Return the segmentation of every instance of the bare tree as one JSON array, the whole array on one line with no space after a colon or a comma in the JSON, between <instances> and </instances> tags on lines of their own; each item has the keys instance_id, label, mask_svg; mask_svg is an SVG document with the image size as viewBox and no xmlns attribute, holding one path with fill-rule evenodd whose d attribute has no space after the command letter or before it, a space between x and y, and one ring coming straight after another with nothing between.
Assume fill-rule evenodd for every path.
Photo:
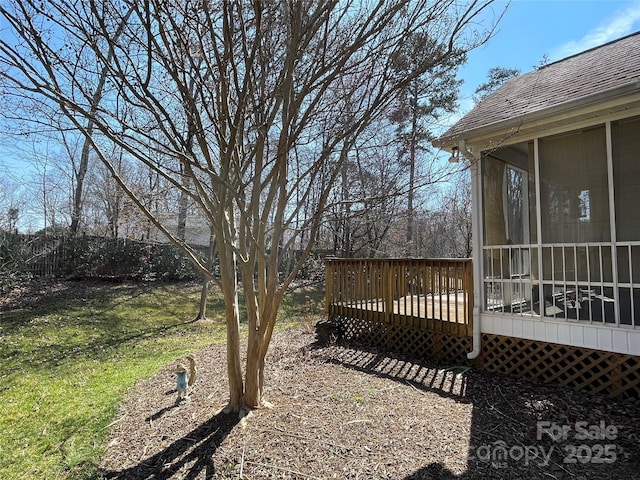
<instances>
[{"instance_id":1,"label":"bare tree","mask_svg":"<svg viewBox=\"0 0 640 480\"><path fill-rule=\"evenodd\" d=\"M397 96L413 79L485 42L491 32L477 30L480 15L492 0L472 0L465 6L454 0L324 1L299 0L286 2L182 0L114 1L18 0L1 3L0 13L12 36L0 40L0 76L7 94L35 95L57 105L60 111L91 142L92 148L126 193L151 222L185 252L200 271L218 284L224 296L227 327L227 364L230 394L229 408L237 411L263 404L264 363L282 297L311 250L331 188L363 131L386 111ZM142 164L178 192L187 194L210 223L216 239L218 275L213 275L197 254L165 226L151 207L119 173L104 149L109 143L121 147L130 161ZM420 57L415 70L401 73L393 67L407 37L419 31L430 37L433 47L417 53ZM247 314L247 354L244 377L241 364L239 292L242 288ZM102 76L109 89L96 101L94 87ZM315 194L313 206L301 219L303 208L310 200L313 185ZM294 156L295 148L305 149L309 155ZM325 189L318 192L316 182L322 178ZM306 232L305 243L299 243L301 231Z\"/></svg>"},{"instance_id":2,"label":"bare tree","mask_svg":"<svg viewBox=\"0 0 640 480\"><path fill-rule=\"evenodd\" d=\"M123 221L122 214L124 207L124 192L114 180L108 169L98 159L89 162L85 183L85 197L83 209L86 230L92 234L116 238L121 235L120 226ZM111 161L119 176L128 178L129 167L125 161L121 152L113 151L111 155Z\"/></svg>"},{"instance_id":3,"label":"bare tree","mask_svg":"<svg viewBox=\"0 0 640 480\"><path fill-rule=\"evenodd\" d=\"M397 160L393 131L385 120L377 123L366 135L362 135L343 164L339 182L334 189L329 200L331 207L325 215L325 224L331 238L323 243L336 254L344 257L361 256L375 257L383 254L381 247L391 226L396 223L399 212L400 198L406 195L404 168Z\"/></svg>"},{"instance_id":4,"label":"bare tree","mask_svg":"<svg viewBox=\"0 0 640 480\"><path fill-rule=\"evenodd\" d=\"M424 211L417 220L421 225L420 249L428 256L434 258L468 258L472 255L471 230L472 226L471 197L471 186L470 171L467 167L454 176L439 197L439 201L428 210Z\"/></svg>"},{"instance_id":5,"label":"bare tree","mask_svg":"<svg viewBox=\"0 0 640 480\"><path fill-rule=\"evenodd\" d=\"M408 175L406 219L406 245L405 254L413 255L417 253L414 230L414 221L417 189L421 182L417 178L431 175L430 169L421 172L418 165L423 156L429 153L428 141L432 136L432 127L442 113L454 111L457 105L458 92L461 81L456 79L457 67L467 59L464 51L459 57L451 56L448 62L433 65L426 71L412 79L402 91L395 107L390 114L390 118L397 126L400 156L405 157ZM394 66L397 70L406 74L422 70L420 51L433 51L445 47L439 44L430 35L419 32L408 37L401 53L397 58ZM449 165L440 163L438 167L442 178L442 171Z\"/></svg>"},{"instance_id":6,"label":"bare tree","mask_svg":"<svg viewBox=\"0 0 640 480\"><path fill-rule=\"evenodd\" d=\"M17 229L17 225L25 205L25 200L22 187L10 178L0 176L0 230L6 230L10 232L15 233Z\"/></svg>"}]
</instances>

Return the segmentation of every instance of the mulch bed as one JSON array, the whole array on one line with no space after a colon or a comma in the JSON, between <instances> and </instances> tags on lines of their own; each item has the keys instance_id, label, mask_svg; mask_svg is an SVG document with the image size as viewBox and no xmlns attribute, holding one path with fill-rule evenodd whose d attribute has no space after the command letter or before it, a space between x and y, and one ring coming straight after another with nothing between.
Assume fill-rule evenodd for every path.
<instances>
[{"instance_id":1,"label":"mulch bed","mask_svg":"<svg viewBox=\"0 0 640 480\"><path fill-rule=\"evenodd\" d=\"M101 467L104 477L112 479L407 479L640 479L640 401L636 399L616 400L455 366L445 367L376 351L336 344L318 345L314 333L300 328L274 336L267 361L265 397L274 407L256 410L243 419L222 411L227 399L225 347L216 344L196 354L198 378L187 402L176 403L174 363L130 389L113 426Z\"/></svg>"}]
</instances>

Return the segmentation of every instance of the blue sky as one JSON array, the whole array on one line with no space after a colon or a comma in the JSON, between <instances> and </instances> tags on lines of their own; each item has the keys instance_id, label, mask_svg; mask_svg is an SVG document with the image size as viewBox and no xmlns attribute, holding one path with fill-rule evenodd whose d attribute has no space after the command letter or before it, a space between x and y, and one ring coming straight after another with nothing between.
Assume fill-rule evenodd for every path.
<instances>
[{"instance_id":1,"label":"blue sky","mask_svg":"<svg viewBox=\"0 0 640 480\"><path fill-rule=\"evenodd\" d=\"M464 80L461 94L460 113L466 113L472 106L471 97L476 87L486 81L488 70L493 67L517 68L523 73L529 72L541 63L545 55L552 62L635 32L640 30L640 0L512 0L493 37L486 45L470 53L468 61L460 70L459 78ZM498 0L492 8L497 16L507 5L507 1Z\"/></svg>"},{"instance_id":2,"label":"blue sky","mask_svg":"<svg viewBox=\"0 0 640 480\"><path fill-rule=\"evenodd\" d=\"M472 96L477 86L486 81L488 70L493 67L517 68L523 73L529 72L542 61L545 56L552 62L640 30L640 0L510 0L497 0L488 14L487 21L494 19L508 7L493 36L487 44L470 53L467 63L460 68L459 78L464 80L461 93L460 110L446 123L453 123L473 106ZM0 158L0 168L3 162Z\"/></svg>"},{"instance_id":3,"label":"blue sky","mask_svg":"<svg viewBox=\"0 0 640 480\"><path fill-rule=\"evenodd\" d=\"M460 107L457 114L447 119L445 128L473 107L472 95L477 86L486 81L488 70L493 67L518 68L523 73L530 71L542 61L545 56L552 62L640 30L640 0L513 0L509 3L505 0L497 0L489 17L497 17L509 5L493 36L486 45L471 52L467 63L460 68L459 78L464 80L461 93ZM0 175L3 166L14 173L23 172L25 165L3 152L0 146Z\"/></svg>"}]
</instances>

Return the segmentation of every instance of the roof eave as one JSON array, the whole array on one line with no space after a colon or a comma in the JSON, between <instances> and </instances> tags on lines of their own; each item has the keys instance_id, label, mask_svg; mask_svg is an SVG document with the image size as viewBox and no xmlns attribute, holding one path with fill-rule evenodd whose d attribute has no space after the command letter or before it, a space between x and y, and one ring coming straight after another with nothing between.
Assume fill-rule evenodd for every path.
<instances>
[{"instance_id":1,"label":"roof eave","mask_svg":"<svg viewBox=\"0 0 640 480\"><path fill-rule=\"evenodd\" d=\"M497 132L513 130L527 124L553 118L564 114L618 98L640 92L640 78L630 83L602 91L525 114L473 128L468 130L457 132L451 135L445 135L436 139L432 143L436 148L449 149L457 147L460 141L467 141L473 138L480 138L489 136Z\"/></svg>"}]
</instances>

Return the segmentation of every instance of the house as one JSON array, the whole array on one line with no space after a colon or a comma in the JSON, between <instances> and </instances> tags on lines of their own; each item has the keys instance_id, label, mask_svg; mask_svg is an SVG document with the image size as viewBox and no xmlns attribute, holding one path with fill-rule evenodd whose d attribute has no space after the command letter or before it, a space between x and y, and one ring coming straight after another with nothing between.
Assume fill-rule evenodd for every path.
<instances>
[{"instance_id":1,"label":"house","mask_svg":"<svg viewBox=\"0 0 640 480\"><path fill-rule=\"evenodd\" d=\"M473 346L469 358L480 357L485 368L616 394L622 392L638 395L640 391L640 32L550 64L514 78L481 101L433 144L469 161L472 174L473 216L473 277L474 281Z\"/></svg>"}]
</instances>

